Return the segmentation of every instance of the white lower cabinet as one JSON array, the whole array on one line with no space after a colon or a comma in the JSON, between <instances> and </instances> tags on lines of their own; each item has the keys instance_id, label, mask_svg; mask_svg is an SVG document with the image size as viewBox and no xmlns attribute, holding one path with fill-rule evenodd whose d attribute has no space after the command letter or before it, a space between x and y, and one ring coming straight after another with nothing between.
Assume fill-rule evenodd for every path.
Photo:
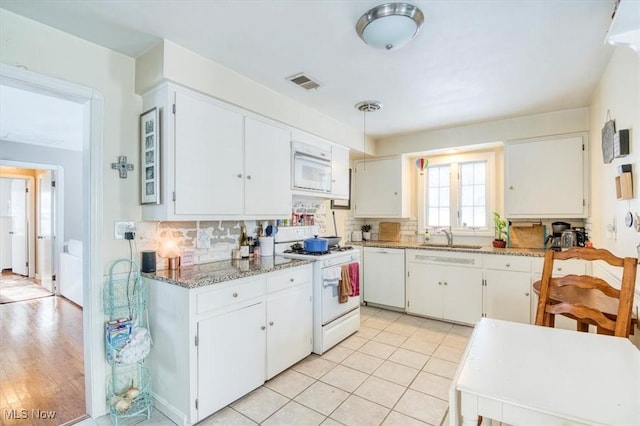
<instances>
[{"instance_id":1,"label":"white lower cabinet","mask_svg":"<svg viewBox=\"0 0 640 426\"><path fill-rule=\"evenodd\" d=\"M266 310L267 325L266 380L270 379L310 354L312 350L312 285L310 272L304 277L306 270L301 273L283 273L268 279L267 312ZM285 285L284 289L271 292L271 288L277 288Z\"/></svg>"},{"instance_id":2,"label":"white lower cabinet","mask_svg":"<svg viewBox=\"0 0 640 426\"><path fill-rule=\"evenodd\" d=\"M264 383L265 360L265 306L264 301L214 317L198 321L197 335L199 340L197 351L198 419L202 419L260 386Z\"/></svg>"},{"instance_id":3,"label":"white lower cabinet","mask_svg":"<svg viewBox=\"0 0 640 426\"><path fill-rule=\"evenodd\" d=\"M177 425L193 425L258 387L267 380L310 354L312 349L312 305L311 296L312 268L310 264L250 277L191 289L157 280L149 280L149 306L150 326L156 337L149 359L155 406Z\"/></svg>"},{"instance_id":4,"label":"white lower cabinet","mask_svg":"<svg viewBox=\"0 0 640 426\"><path fill-rule=\"evenodd\" d=\"M407 250L407 280L406 284L407 294L407 312L409 313L469 324L475 324L482 316L482 258L478 255L450 252L440 252L424 250Z\"/></svg>"},{"instance_id":5,"label":"white lower cabinet","mask_svg":"<svg viewBox=\"0 0 640 426\"><path fill-rule=\"evenodd\" d=\"M374 247L365 247L363 259L364 279L364 302L369 303L403 309L405 308L405 276L404 272L405 264L405 250Z\"/></svg>"},{"instance_id":6,"label":"white lower cabinet","mask_svg":"<svg viewBox=\"0 0 640 426\"><path fill-rule=\"evenodd\" d=\"M531 261L529 257L518 256L486 255L485 259L484 300L484 312L483 316L491 318L524 323L529 323L531 307L530 300Z\"/></svg>"}]
</instances>

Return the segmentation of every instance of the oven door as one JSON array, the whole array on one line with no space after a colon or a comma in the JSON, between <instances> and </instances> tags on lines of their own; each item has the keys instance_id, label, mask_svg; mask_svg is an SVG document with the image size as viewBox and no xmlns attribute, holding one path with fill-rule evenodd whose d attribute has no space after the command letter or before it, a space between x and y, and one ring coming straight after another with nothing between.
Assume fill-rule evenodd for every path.
<instances>
[{"instance_id":1,"label":"oven door","mask_svg":"<svg viewBox=\"0 0 640 426\"><path fill-rule=\"evenodd\" d=\"M358 296L349 297L347 303L339 303L339 281L336 282L322 278L322 324L323 326L351 311L359 307L360 301L360 297ZM329 268L337 268L337 270L341 270L341 265L337 265ZM327 276L324 273L323 276Z\"/></svg>"},{"instance_id":2,"label":"oven door","mask_svg":"<svg viewBox=\"0 0 640 426\"><path fill-rule=\"evenodd\" d=\"M293 176L294 174L293 184L294 188L299 189L323 192L331 192L331 162L326 160L317 158L296 152L293 159Z\"/></svg>"}]
</instances>

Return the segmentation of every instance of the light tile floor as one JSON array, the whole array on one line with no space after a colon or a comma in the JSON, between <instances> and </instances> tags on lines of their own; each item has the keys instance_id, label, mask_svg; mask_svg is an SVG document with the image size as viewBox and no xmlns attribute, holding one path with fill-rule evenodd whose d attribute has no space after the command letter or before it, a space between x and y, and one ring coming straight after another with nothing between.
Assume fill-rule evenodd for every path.
<instances>
[{"instance_id":1,"label":"light tile floor","mask_svg":"<svg viewBox=\"0 0 640 426\"><path fill-rule=\"evenodd\" d=\"M311 355L239 400L201 422L201 426L224 425L345 425L349 426L444 425L448 424L448 389L473 328L369 307L361 307L361 329L323 355ZM120 422L124 426L137 424L169 426L174 424L155 409L149 421L139 417ZM79 424L105 426L112 424L110 416L104 416L95 422L87 421Z\"/></svg>"}]
</instances>

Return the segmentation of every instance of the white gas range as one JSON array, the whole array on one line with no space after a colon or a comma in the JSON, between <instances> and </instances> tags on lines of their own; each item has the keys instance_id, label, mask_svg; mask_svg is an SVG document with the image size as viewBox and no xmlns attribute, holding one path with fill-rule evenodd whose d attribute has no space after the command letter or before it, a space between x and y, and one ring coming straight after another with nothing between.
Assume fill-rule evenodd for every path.
<instances>
[{"instance_id":1,"label":"white gas range","mask_svg":"<svg viewBox=\"0 0 640 426\"><path fill-rule=\"evenodd\" d=\"M299 226L295 227L281 227L274 237L275 245L274 250L277 255L295 259L314 259L313 268L313 353L322 354L358 330L360 325L360 296L349 297L346 303L339 303L339 285L337 280L330 279L340 272L343 266L348 266L352 268L351 264L357 264L356 270L359 272L360 257L359 250L349 246L342 246L334 247L330 251L321 253L307 253L303 251L294 250L290 247L297 243L303 244L303 240L319 234L316 226Z\"/></svg>"}]
</instances>

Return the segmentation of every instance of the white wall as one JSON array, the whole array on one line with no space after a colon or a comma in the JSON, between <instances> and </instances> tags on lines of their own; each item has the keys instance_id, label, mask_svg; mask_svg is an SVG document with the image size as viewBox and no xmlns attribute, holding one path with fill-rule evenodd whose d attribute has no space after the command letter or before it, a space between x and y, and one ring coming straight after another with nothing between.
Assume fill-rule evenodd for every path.
<instances>
[{"instance_id":1,"label":"white wall","mask_svg":"<svg viewBox=\"0 0 640 426\"><path fill-rule=\"evenodd\" d=\"M378 139L375 143L375 154L380 156L419 152L430 150L451 148L464 146L551 135L588 131L588 108L577 108L567 110L500 120L465 126L421 132Z\"/></svg>"},{"instance_id":2,"label":"white wall","mask_svg":"<svg viewBox=\"0 0 640 426\"><path fill-rule=\"evenodd\" d=\"M102 192L104 208L96 215L103 218L98 244L102 249L104 274L108 272L109 265L116 259L128 256L128 244L123 240L113 240L113 222L122 219L140 220L141 210L139 203L139 177L137 172L130 173L128 179L119 179L117 171L111 169L110 164L116 161L119 155L126 155L132 164L138 164L138 124L142 106L141 98L135 94L134 85L135 61L131 58L2 9L0 15L0 62L9 65L20 65L31 71L94 89L101 94L104 100L103 113ZM85 377L91 377L94 403L92 415L99 416L106 413L106 382L104 361L103 324L100 308L103 279L89 284L90 309L93 314L89 332L92 355L92 371L85 371Z\"/></svg>"},{"instance_id":3,"label":"white wall","mask_svg":"<svg viewBox=\"0 0 640 426\"><path fill-rule=\"evenodd\" d=\"M138 165L138 117L142 109L142 100L134 92L135 61L131 58L5 10L0 13L0 62L11 65L22 65L32 71L96 89L104 96L104 168L103 192L104 202L103 246L105 274L108 270L108 265L115 259L128 256L128 245L113 239L113 222L122 219L140 220L141 214L139 203L139 177L137 171L129 174L129 179L119 179L117 171L111 169L110 163L117 161L117 156L126 155L130 163Z\"/></svg>"},{"instance_id":4,"label":"white wall","mask_svg":"<svg viewBox=\"0 0 640 426\"><path fill-rule=\"evenodd\" d=\"M182 47L168 40L165 40L137 59L136 76L136 91L141 95L165 79L178 83L240 107L324 138L341 145L357 150L362 150L362 130L350 127L305 105L265 87L250 79ZM372 153L373 146L368 146L367 151Z\"/></svg>"},{"instance_id":5,"label":"white wall","mask_svg":"<svg viewBox=\"0 0 640 426\"><path fill-rule=\"evenodd\" d=\"M64 174L64 241L71 239L82 240L82 152L50 148L42 146L10 142L2 140L0 144L1 149L0 159L62 166Z\"/></svg>"},{"instance_id":6,"label":"white wall","mask_svg":"<svg viewBox=\"0 0 640 426\"><path fill-rule=\"evenodd\" d=\"M592 203L591 208L591 218L592 226L591 237L596 246L606 248L619 256L639 257L635 247L640 241L640 234L633 228L624 227L624 216L630 209L635 215L640 213L640 55L627 47L617 47L593 95L590 106L590 155ZM616 130L630 129L630 155L615 159L609 164L604 164L601 149L601 130L607 120L607 110L615 121ZM617 169L620 164L632 164L634 195L632 200L616 200L614 179L617 174ZM607 238L606 225L611 224L615 220L617 228L617 235L615 239Z\"/></svg>"}]
</instances>

